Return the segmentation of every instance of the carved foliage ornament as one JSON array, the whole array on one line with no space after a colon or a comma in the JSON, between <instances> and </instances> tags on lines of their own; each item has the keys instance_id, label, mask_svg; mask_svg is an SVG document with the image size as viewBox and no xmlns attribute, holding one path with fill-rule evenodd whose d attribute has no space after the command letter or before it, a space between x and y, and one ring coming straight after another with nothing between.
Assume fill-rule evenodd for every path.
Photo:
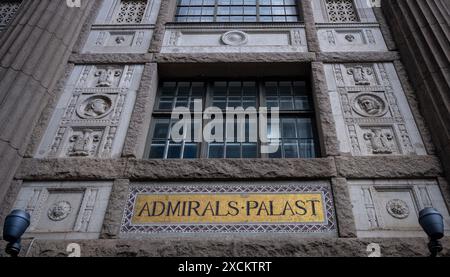
<instances>
[{"instance_id":1,"label":"carved foliage ornament","mask_svg":"<svg viewBox=\"0 0 450 277\"><path fill-rule=\"evenodd\" d=\"M53 204L48 211L48 216L50 220L55 221L61 221L68 217L70 214L72 210L71 204L69 202L65 201L60 201L60 202Z\"/></svg>"},{"instance_id":2,"label":"carved foliage ornament","mask_svg":"<svg viewBox=\"0 0 450 277\"><path fill-rule=\"evenodd\" d=\"M241 31L233 30L235 31L230 31L224 34L221 39L224 44L232 46L236 46L245 45L248 41L248 35L245 33Z\"/></svg>"},{"instance_id":3,"label":"carved foliage ornament","mask_svg":"<svg viewBox=\"0 0 450 277\"><path fill-rule=\"evenodd\" d=\"M402 200L398 199L392 199L386 204L386 208L389 214L395 218L399 219L403 219L408 217L410 213L410 209L406 202Z\"/></svg>"}]
</instances>

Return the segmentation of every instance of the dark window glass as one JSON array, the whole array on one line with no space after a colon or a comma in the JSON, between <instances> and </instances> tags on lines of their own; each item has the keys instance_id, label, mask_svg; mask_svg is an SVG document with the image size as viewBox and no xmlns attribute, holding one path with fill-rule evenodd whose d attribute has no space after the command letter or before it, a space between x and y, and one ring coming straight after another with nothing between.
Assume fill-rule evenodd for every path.
<instances>
[{"instance_id":1,"label":"dark window glass","mask_svg":"<svg viewBox=\"0 0 450 277\"><path fill-rule=\"evenodd\" d=\"M147 156L151 159L193 159L202 157L209 158L313 158L317 156L317 147L314 126L314 114L311 95L305 81L271 81L243 80L213 81L172 81L162 82L157 97L151 131L151 139ZM191 139L180 142L174 142L170 136L171 128L179 119L171 119L172 109L176 107L189 107L191 112L191 118L194 119L194 103L195 99L202 100L202 112L207 102L209 106L217 107L224 111L228 108L253 108L257 110L261 107L278 107L280 111L279 131L272 130L269 118L268 139L272 142L278 142L280 146L277 152L269 154L260 153L261 141L255 142L250 140L250 126L255 126L259 128L258 115L253 118L246 113L245 122L242 126L235 122L227 126L228 122L223 123L223 141L210 143L202 142L194 142L194 121L191 127ZM238 140L238 134L242 134L244 139ZM208 123L205 119L203 127ZM222 118L226 119L225 113Z\"/></svg>"},{"instance_id":2,"label":"dark window glass","mask_svg":"<svg viewBox=\"0 0 450 277\"><path fill-rule=\"evenodd\" d=\"M189 0L179 0L177 8L175 20L178 22L294 22L299 21L298 6L297 1L293 0Z\"/></svg>"}]
</instances>

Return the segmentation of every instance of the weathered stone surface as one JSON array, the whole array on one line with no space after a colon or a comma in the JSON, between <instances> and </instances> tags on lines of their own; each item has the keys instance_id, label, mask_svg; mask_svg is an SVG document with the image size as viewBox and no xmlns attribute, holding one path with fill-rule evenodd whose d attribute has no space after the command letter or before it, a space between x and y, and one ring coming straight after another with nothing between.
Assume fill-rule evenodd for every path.
<instances>
[{"instance_id":1,"label":"weathered stone surface","mask_svg":"<svg viewBox=\"0 0 450 277\"><path fill-rule=\"evenodd\" d=\"M123 179L119 179L114 182L112 189L108 206L106 212L101 233L100 238L106 239L117 238L120 232L121 222L126 203L127 201L129 185L129 180Z\"/></svg>"},{"instance_id":2,"label":"weathered stone surface","mask_svg":"<svg viewBox=\"0 0 450 277\"><path fill-rule=\"evenodd\" d=\"M122 154L123 157L139 158L142 157L145 149L147 136L150 125L155 98L156 92L158 85L157 64L153 63L150 63L145 65L144 71L141 80L140 87L137 93L137 97L131 118Z\"/></svg>"},{"instance_id":3,"label":"weathered stone surface","mask_svg":"<svg viewBox=\"0 0 450 277\"><path fill-rule=\"evenodd\" d=\"M391 51L389 52L334 52L324 53L322 52L317 54L317 60L326 63L339 63L370 62L389 62L400 59L398 52Z\"/></svg>"},{"instance_id":4,"label":"weathered stone surface","mask_svg":"<svg viewBox=\"0 0 450 277\"><path fill-rule=\"evenodd\" d=\"M191 180L208 179L224 180L255 179L293 179L308 178L315 179L335 176L335 170L332 159L289 159L285 160L275 159L261 159L251 160L229 159L222 160L218 159L202 159L200 160L185 161L175 160L129 160L126 173L126 176L131 179L172 180L181 179Z\"/></svg>"},{"instance_id":5,"label":"weathered stone surface","mask_svg":"<svg viewBox=\"0 0 450 277\"><path fill-rule=\"evenodd\" d=\"M124 174L127 161L119 159L112 160L102 159L91 159L75 158L73 159L23 159L22 163L16 175L16 179L31 180L70 180L74 181L79 180L109 180L121 178Z\"/></svg>"},{"instance_id":6,"label":"weathered stone surface","mask_svg":"<svg viewBox=\"0 0 450 277\"><path fill-rule=\"evenodd\" d=\"M130 64L140 64L148 62L151 62L153 58L153 54L146 53L148 54L74 54L70 56L69 61L76 64L125 64L123 63Z\"/></svg>"},{"instance_id":7,"label":"weathered stone surface","mask_svg":"<svg viewBox=\"0 0 450 277\"><path fill-rule=\"evenodd\" d=\"M234 62L238 63L249 62L255 63L260 62L293 62L297 63L304 62L312 62L315 58L315 53L207 53L209 54L202 53L197 54L155 54L155 61L159 63L209 63L228 62L230 63Z\"/></svg>"},{"instance_id":8,"label":"weathered stone surface","mask_svg":"<svg viewBox=\"0 0 450 277\"><path fill-rule=\"evenodd\" d=\"M20 155L12 154L7 157L1 155L2 167L6 170L1 172L0 199L7 190L12 177L26 148L35 124L47 101L51 91L64 72L64 68L72 48L76 41L93 2L87 0L79 9L71 9L66 5L60 5L59 1L41 0L43 1L25 1L15 24L2 33L2 43L0 47L0 61L2 70L0 72L0 111L8 113L6 114L0 113L2 140L11 142L11 146L21 151ZM14 134L13 139L2 137L7 134Z\"/></svg>"},{"instance_id":9,"label":"weathered stone surface","mask_svg":"<svg viewBox=\"0 0 450 277\"><path fill-rule=\"evenodd\" d=\"M331 102L328 92L326 82L326 78L323 63L313 62L312 65L312 78L314 94L313 94L315 102L316 108L316 114L317 114L320 127L319 130L319 136L321 139L322 152L324 156L334 156L339 155L339 148L334 119L332 111Z\"/></svg>"},{"instance_id":10,"label":"weathered stone surface","mask_svg":"<svg viewBox=\"0 0 450 277\"><path fill-rule=\"evenodd\" d=\"M35 126L29 142L25 153L24 158L32 158L37 150L42 139L53 114L55 108L64 89L66 83L74 67L74 64L68 64L65 70L64 75L51 92L52 96L50 97Z\"/></svg>"},{"instance_id":11,"label":"weathered stone surface","mask_svg":"<svg viewBox=\"0 0 450 277\"><path fill-rule=\"evenodd\" d=\"M207 239L199 237L195 238L189 237L166 239L157 238L142 240L95 240L61 241L37 240L33 243L32 248L28 251L30 241L24 241L21 255L25 256L28 252L29 257L67 257L69 253L65 251L69 243L78 243L81 247L81 257L88 257L211 257L330 257L366 257L371 253L367 251L368 244L377 243L381 246L381 257L428 257L427 239L422 238L400 239L380 239L376 238L370 239L307 239L295 240L286 235L284 238L254 239L247 237L237 237L230 239ZM447 236L442 241L444 249L440 256L450 256L450 240ZM0 241L0 249L4 249L5 243ZM5 256L4 252L0 252L0 257Z\"/></svg>"},{"instance_id":12,"label":"weathered stone surface","mask_svg":"<svg viewBox=\"0 0 450 277\"><path fill-rule=\"evenodd\" d=\"M450 8L441 1L432 0L428 1L412 1L400 0L398 1L383 1L382 8L401 54L403 63L416 90L420 104L420 108L429 126L438 153L443 161L448 182L450 178L450 154L448 145L450 140L450 100L448 92L450 89L448 68L450 64L448 57L448 31L446 18Z\"/></svg>"},{"instance_id":13,"label":"weathered stone surface","mask_svg":"<svg viewBox=\"0 0 450 277\"><path fill-rule=\"evenodd\" d=\"M344 178L333 178L332 181L332 187L338 225L339 236L343 238L356 237L356 230L355 223L349 191L347 185L347 180Z\"/></svg>"},{"instance_id":14,"label":"weathered stone surface","mask_svg":"<svg viewBox=\"0 0 450 277\"><path fill-rule=\"evenodd\" d=\"M340 176L348 178L410 178L433 177L441 175L442 171L439 161L436 157L432 156L382 156L378 157L336 157L336 167Z\"/></svg>"}]
</instances>

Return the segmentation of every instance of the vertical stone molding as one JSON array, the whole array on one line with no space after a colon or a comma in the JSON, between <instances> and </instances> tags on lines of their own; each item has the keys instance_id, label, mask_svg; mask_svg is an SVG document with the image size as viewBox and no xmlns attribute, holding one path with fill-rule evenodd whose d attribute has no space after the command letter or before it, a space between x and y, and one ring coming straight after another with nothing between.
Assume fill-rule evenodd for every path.
<instances>
[{"instance_id":1,"label":"vertical stone molding","mask_svg":"<svg viewBox=\"0 0 450 277\"><path fill-rule=\"evenodd\" d=\"M432 137L445 168L447 180L450 180L450 79L449 67L450 63L449 54L448 15L450 11L450 7L446 1L439 0L421 1L412 1L400 0L398 1L382 1L382 8L401 54L403 62L417 93L418 99L421 104L421 110L430 128Z\"/></svg>"},{"instance_id":2,"label":"vertical stone molding","mask_svg":"<svg viewBox=\"0 0 450 277\"><path fill-rule=\"evenodd\" d=\"M79 8L71 8L66 5L66 1L43 0L39 1L26 0L22 3L21 10L11 26L1 34L0 59L0 155L2 159L2 166L0 170L0 199L2 199L8 188L11 179L20 161L34 126L52 91L57 81L61 76L72 47L77 39L82 26L94 1L82 1L83 5Z\"/></svg>"}]
</instances>

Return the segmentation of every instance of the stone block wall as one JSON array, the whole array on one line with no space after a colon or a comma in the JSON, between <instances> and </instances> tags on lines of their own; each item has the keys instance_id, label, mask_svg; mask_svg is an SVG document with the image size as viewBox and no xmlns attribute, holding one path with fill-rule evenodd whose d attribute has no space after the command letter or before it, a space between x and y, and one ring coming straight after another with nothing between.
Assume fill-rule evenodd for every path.
<instances>
[{"instance_id":1,"label":"stone block wall","mask_svg":"<svg viewBox=\"0 0 450 277\"><path fill-rule=\"evenodd\" d=\"M33 108L19 110L16 117L2 112L1 120L23 132L19 155L12 160L3 154L1 162L9 167L4 181L0 220L13 208L23 208L33 214L33 225L26 237L24 248L35 238L28 256L65 256L67 243L81 243L83 256L248 256L368 256L367 246L378 242L384 256L421 256L427 254L426 239L417 222L418 210L431 205L441 210L449 227L450 190L441 161L437 155L428 128L423 118L429 116L427 111L419 108L423 100L416 92L418 87L410 82L392 34L381 9L370 7L367 1L313 0L297 1L303 22L262 24L217 23L193 24L173 22L177 1L138 1L137 13L127 17L120 13L125 7L120 0L95 0L80 9L67 10L61 2L54 7L73 15L77 28L70 24L70 47L63 59L47 64L55 79L51 91L38 101L28 101ZM159 80L170 77L238 77L246 74L261 77L274 75L301 76L310 80L321 156L313 159L239 159L149 160L144 156ZM323 185L329 198L327 231L314 230L289 232L240 229L205 232L179 231L175 225L171 232L145 230L141 232L126 222L133 199L133 188L169 188L188 184L195 189L216 185L243 188L253 185L258 188L265 184L272 188L285 183L304 188L313 183ZM27 9L23 9L2 35L13 43L35 46L33 42L20 42L20 31L14 31L16 20L32 21L34 17L26 17ZM2 56L1 83L9 76L3 64L8 58ZM342 4L346 13L337 13L329 2ZM15 101L11 93L2 90L4 101ZM449 255L449 240L444 238L444 255ZM13 86L24 86L20 79L10 79ZM11 63L20 61L20 56L10 56ZM48 71L36 67L37 76ZM23 128L20 122L34 123ZM16 148L9 146L10 151L17 152Z\"/></svg>"}]
</instances>

